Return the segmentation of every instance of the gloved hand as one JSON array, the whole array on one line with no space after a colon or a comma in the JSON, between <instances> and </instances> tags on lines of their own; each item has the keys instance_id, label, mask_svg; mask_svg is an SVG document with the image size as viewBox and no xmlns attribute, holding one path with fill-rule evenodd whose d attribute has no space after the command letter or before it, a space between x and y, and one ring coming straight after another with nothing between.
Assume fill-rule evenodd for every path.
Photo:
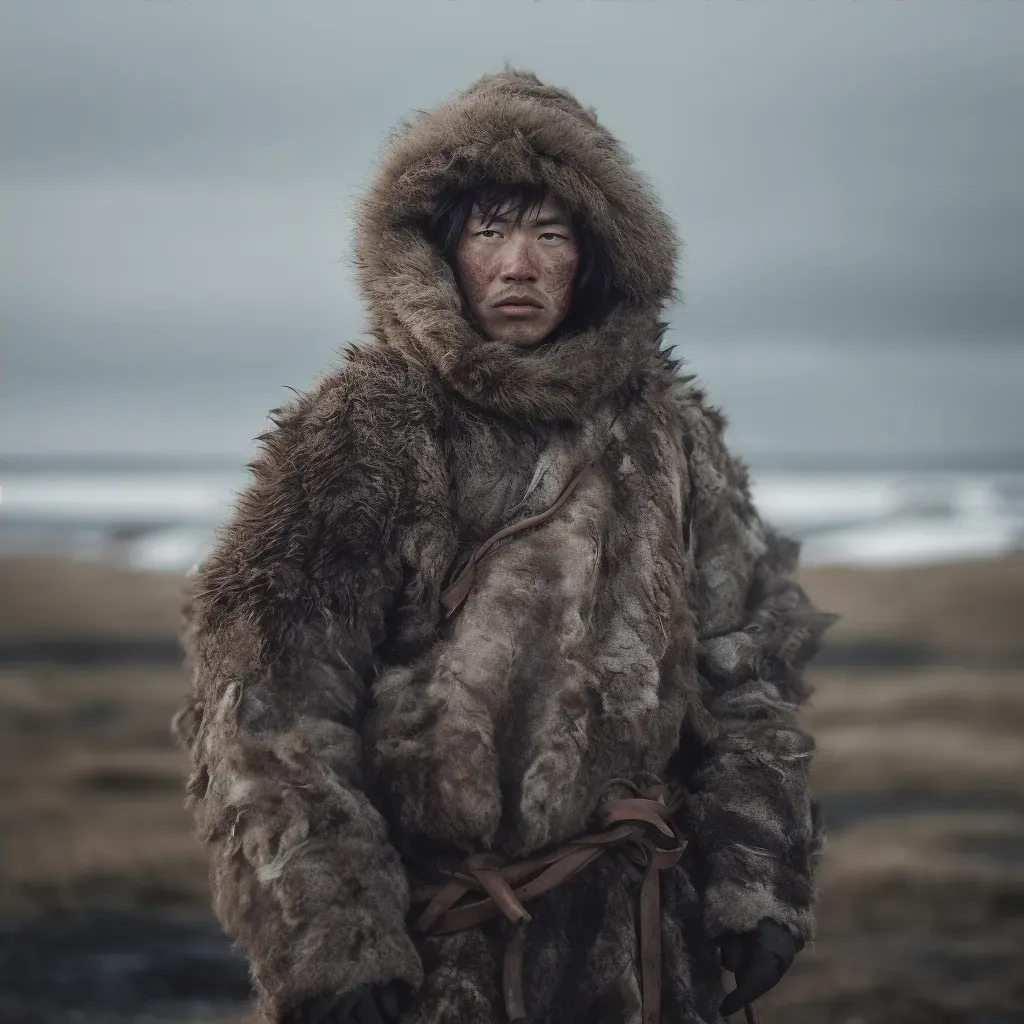
<instances>
[{"instance_id":1,"label":"gloved hand","mask_svg":"<svg viewBox=\"0 0 1024 1024\"><path fill-rule=\"evenodd\" d=\"M721 962L723 967L734 974L737 988L725 996L719 1011L724 1018L730 1016L774 987L790 967L804 943L796 938L784 927L769 919L762 919L754 931L725 936L720 939Z\"/></svg>"},{"instance_id":2,"label":"gloved hand","mask_svg":"<svg viewBox=\"0 0 1024 1024\"><path fill-rule=\"evenodd\" d=\"M327 993L308 1000L284 1016L282 1024L393 1024L407 1007L408 999L408 989L398 981L382 986L363 985L349 994Z\"/></svg>"}]
</instances>

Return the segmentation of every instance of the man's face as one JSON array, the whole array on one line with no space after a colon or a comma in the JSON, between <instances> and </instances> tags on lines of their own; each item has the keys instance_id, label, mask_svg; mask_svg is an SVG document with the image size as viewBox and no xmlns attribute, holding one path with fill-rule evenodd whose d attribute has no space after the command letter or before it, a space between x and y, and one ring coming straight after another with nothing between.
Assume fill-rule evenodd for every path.
<instances>
[{"instance_id":1,"label":"man's face","mask_svg":"<svg viewBox=\"0 0 1024 1024\"><path fill-rule=\"evenodd\" d=\"M540 342L562 323L570 309L579 259L579 247L568 212L557 200L546 199L542 205L529 211L519 225L499 218L485 224L476 208L464 229L456 250L457 278L464 297L473 316L488 339L528 347Z\"/></svg>"}]
</instances>

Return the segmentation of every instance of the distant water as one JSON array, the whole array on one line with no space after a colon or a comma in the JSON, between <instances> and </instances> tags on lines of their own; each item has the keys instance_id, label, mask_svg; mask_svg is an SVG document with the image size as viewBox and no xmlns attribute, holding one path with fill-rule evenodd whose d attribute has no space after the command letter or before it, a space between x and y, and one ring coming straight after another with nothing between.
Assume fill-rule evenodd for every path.
<instances>
[{"instance_id":1,"label":"distant water","mask_svg":"<svg viewBox=\"0 0 1024 1024\"><path fill-rule=\"evenodd\" d=\"M1024 545L1024 472L854 471L771 471L754 473L754 495L763 517L803 542L803 564L902 565L994 557ZM216 525L228 515L235 493L246 484L246 474L238 470L179 467L157 470L105 468L17 468L0 474L0 554L58 554L155 571L183 571L194 565L211 543Z\"/></svg>"}]
</instances>

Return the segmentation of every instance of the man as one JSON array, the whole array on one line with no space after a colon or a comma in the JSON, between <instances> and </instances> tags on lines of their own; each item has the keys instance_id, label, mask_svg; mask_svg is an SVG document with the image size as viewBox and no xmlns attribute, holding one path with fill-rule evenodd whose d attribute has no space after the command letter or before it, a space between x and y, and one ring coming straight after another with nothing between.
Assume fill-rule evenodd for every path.
<instances>
[{"instance_id":1,"label":"man","mask_svg":"<svg viewBox=\"0 0 1024 1024\"><path fill-rule=\"evenodd\" d=\"M507 70L419 117L392 141L360 210L356 250L373 342L350 350L346 364L275 415L248 488L190 588L187 637L195 687L177 725L193 761L189 790L201 837L210 844L215 910L249 958L264 1022L561 1022L718 1022L776 983L812 932L813 869L822 838L806 789L812 742L798 724L802 668L831 618L815 611L792 578L797 549L762 523L751 504L744 470L722 445L723 421L662 350L660 313L673 292L677 244L671 224L619 145L571 95ZM723 999L721 965L735 972L738 988Z\"/></svg>"}]
</instances>

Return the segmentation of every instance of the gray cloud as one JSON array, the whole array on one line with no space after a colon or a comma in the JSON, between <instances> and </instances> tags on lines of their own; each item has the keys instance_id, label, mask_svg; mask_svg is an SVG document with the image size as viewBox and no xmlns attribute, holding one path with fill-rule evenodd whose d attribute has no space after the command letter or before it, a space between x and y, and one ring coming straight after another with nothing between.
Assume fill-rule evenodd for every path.
<instances>
[{"instance_id":1,"label":"gray cloud","mask_svg":"<svg viewBox=\"0 0 1024 1024\"><path fill-rule=\"evenodd\" d=\"M893 345L950 367L956 361L926 354L966 346L997 368L1024 336L1024 137L1017 125L1024 95L1024 3L923 4L738 1L689 5L549 2L495 7L462 3L356 5L160 2L4 4L0 77L4 138L0 163L5 182L3 301L9 416L46 407L28 391L55 371L102 383L129 372L155 390L200 374L229 383L243 358L255 402L280 383L305 383L360 326L361 314L347 262L348 213L392 125L508 60L578 92L626 142L662 193L687 242L681 285L685 299L673 337L707 367L713 391L742 396L753 368L752 345L776 366L789 358L826 368L816 353L839 352L833 365L862 367L865 379L884 372ZM981 415L971 445L1010 445L1000 431L1024 432L1024 418ZM920 422L929 422L939 394L956 392L951 386L920 390ZM151 444L173 443L174 424L153 427ZM46 435L57 448L62 427L51 410ZM118 432L114 425L95 434L105 446ZM64 443L80 440L69 420ZM217 437L242 437L221 425Z\"/></svg>"}]
</instances>

